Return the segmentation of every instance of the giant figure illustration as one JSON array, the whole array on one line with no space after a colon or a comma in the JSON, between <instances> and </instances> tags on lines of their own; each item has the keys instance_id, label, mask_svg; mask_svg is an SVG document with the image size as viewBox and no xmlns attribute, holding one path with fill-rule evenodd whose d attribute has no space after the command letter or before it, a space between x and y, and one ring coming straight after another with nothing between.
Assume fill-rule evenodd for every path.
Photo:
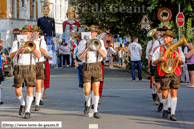
<instances>
[{"instance_id":1,"label":"giant figure illustration","mask_svg":"<svg viewBox=\"0 0 194 129\"><path fill-rule=\"evenodd\" d=\"M52 18L48 16L50 11L50 8L48 4L45 4L42 9L43 15L45 16L38 18L37 24L40 28L42 31L46 41L48 50L48 55L52 57L52 60L49 60L49 63L52 64L56 64L55 44L53 43L56 41L55 34L55 22L54 18Z\"/></svg>"},{"instance_id":2,"label":"giant figure illustration","mask_svg":"<svg viewBox=\"0 0 194 129\"><path fill-rule=\"evenodd\" d=\"M68 46L71 46L71 42L70 42L73 37L74 40L76 44L77 42L76 37L79 35L82 30L80 26L80 23L79 22L75 20L75 9L73 8L69 8L67 11L66 16L67 14L68 20L63 22L63 33L62 37L63 41L64 41L70 45Z\"/></svg>"}]
</instances>

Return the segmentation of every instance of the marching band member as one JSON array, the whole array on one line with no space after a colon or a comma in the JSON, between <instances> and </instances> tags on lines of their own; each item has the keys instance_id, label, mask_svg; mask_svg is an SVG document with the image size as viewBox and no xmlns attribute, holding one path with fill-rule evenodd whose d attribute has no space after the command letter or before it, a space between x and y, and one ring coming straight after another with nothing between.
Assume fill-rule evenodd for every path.
<instances>
[{"instance_id":1,"label":"marching band member","mask_svg":"<svg viewBox=\"0 0 194 129\"><path fill-rule=\"evenodd\" d=\"M153 72L154 76L154 79L155 85L157 89L157 95L158 97L155 102L158 106L159 104L158 108L158 112L160 112L162 110L163 106L162 97L162 93L160 89L160 78L157 71L156 66L154 69L154 74ZM156 40L154 42L151 53L150 52L151 58L156 49L162 45L164 41L162 36L164 32L164 29L162 28L157 28L156 36Z\"/></svg>"},{"instance_id":2,"label":"marching band member","mask_svg":"<svg viewBox=\"0 0 194 129\"><path fill-rule=\"evenodd\" d=\"M40 58L39 46L38 45L35 41L36 47L31 53L24 53L27 49L24 47L22 43L18 41L14 41L10 52L10 58L18 57L16 58L18 63L14 64L14 82L13 87L15 87L15 91L16 95L20 102L20 104L19 115L23 115L25 111L25 115L24 117L25 119L29 119L31 117L30 112L31 105L33 100L33 88L36 84L35 79L36 81L36 71L35 60L36 58ZM23 35L27 35L27 38L29 42L32 32L31 28L27 25L26 25L22 28L21 33ZM22 86L24 82L25 82L27 93L26 103L25 103L22 92Z\"/></svg>"},{"instance_id":3,"label":"marching band member","mask_svg":"<svg viewBox=\"0 0 194 129\"><path fill-rule=\"evenodd\" d=\"M157 40L157 32L156 34L157 30L155 29L151 30L150 30L147 35L147 37L151 37L150 36L154 39L150 40L147 44L146 51L146 57L148 61L148 66L151 78L150 79L150 86L152 89L152 98L155 103L156 100L156 96L157 90L155 85L154 76L155 67L153 66L151 62L152 60L152 58L150 54L152 50L153 46L155 40Z\"/></svg>"},{"instance_id":4,"label":"marching band member","mask_svg":"<svg viewBox=\"0 0 194 129\"><path fill-rule=\"evenodd\" d=\"M180 65L184 64L185 58L183 53L178 48L174 50L178 52L177 58L176 56L173 56L177 54L174 52L172 52L171 57L177 61L179 61L178 67L177 67L173 73L165 73L162 68L161 63L167 63L168 59L167 60L164 56L164 54L168 48L172 45L172 41L175 36L172 31L168 30L167 30L163 36L164 42L164 44L157 48L153 55L152 60L153 65L157 65L157 70L160 77L160 81L162 93L163 105L164 105L163 110L163 117L166 118L168 117L168 104L167 100L169 89L171 89L170 92L172 98L171 99L171 113L170 120L175 121L176 121L175 113L177 102L177 89L180 88L180 81L181 69Z\"/></svg>"},{"instance_id":5,"label":"marching band member","mask_svg":"<svg viewBox=\"0 0 194 129\"><path fill-rule=\"evenodd\" d=\"M42 83L45 77L44 72L44 60L45 62L44 55L46 55L47 54L46 43L44 39L39 38L39 32L41 31L37 25L34 25L33 28L33 34L37 33L36 34L35 41L36 41L40 44L37 45L39 45L39 49L41 54L39 60L37 57L36 60L36 93L35 97L36 95L35 104L35 111L39 111L40 110L39 103L40 105L41 95L42 97L41 93L41 89Z\"/></svg>"},{"instance_id":6,"label":"marching band member","mask_svg":"<svg viewBox=\"0 0 194 129\"><path fill-rule=\"evenodd\" d=\"M94 92L94 100L92 100L94 103L94 113L93 117L96 118L100 119L100 116L97 110L98 106L99 98L99 91L100 81L102 81L102 66L101 61L106 59L106 50L104 46L104 44L102 40L100 40L101 48L96 51L91 51L91 49L89 46L89 42L88 44L86 40L81 40L81 41L78 48L78 57L81 61L82 59L83 67L83 78L85 95L86 105L84 112L84 115L88 115L90 107L90 100L91 82L92 84L92 89ZM95 26L93 25L89 27L89 31L91 31L92 39L95 39L97 35L97 30Z\"/></svg>"}]
</instances>

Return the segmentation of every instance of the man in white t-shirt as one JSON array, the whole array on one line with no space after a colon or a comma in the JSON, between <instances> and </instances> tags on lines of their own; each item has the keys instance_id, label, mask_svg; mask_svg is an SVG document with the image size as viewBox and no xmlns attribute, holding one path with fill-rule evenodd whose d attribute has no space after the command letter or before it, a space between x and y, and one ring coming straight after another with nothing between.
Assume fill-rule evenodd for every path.
<instances>
[{"instance_id":1,"label":"man in white t-shirt","mask_svg":"<svg viewBox=\"0 0 194 129\"><path fill-rule=\"evenodd\" d=\"M84 115L88 115L90 108L90 95L91 87L93 92L94 90L94 97L92 97L92 100L94 104L94 112L93 117L99 119L100 119L100 116L97 109L98 107L99 97L99 93L100 81L103 81L102 72L102 65L101 61L106 59L106 50L104 46L103 40L100 40L101 46L97 51L95 49L94 51L89 48L89 45L86 40L81 40L78 47L78 58L82 61L83 65L83 77L85 96L86 106L84 111ZM89 27L89 31L91 31L92 39L95 39L97 35L97 30L95 26L93 25ZM92 88L91 86L92 83Z\"/></svg>"},{"instance_id":2,"label":"man in white t-shirt","mask_svg":"<svg viewBox=\"0 0 194 129\"><path fill-rule=\"evenodd\" d=\"M138 37L134 37L133 40L133 41L128 47L128 54L131 60L131 66L132 80L135 82L136 81L135 76L135 64L137 64L138 68L138 77L141 82L142 78L141 72L142 74L141 68L141 64L142 48L141 46L138 42Z\"/></svg>"}]
</instances>

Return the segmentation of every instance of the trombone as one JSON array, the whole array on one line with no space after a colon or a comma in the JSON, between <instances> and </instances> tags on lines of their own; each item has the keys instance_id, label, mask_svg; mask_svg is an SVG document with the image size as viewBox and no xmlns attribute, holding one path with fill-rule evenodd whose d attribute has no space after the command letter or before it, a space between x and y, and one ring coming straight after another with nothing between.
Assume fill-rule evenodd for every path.
<instances>
[{"instance_id":1,"label":"trombone","mask_svg":"<svg viewBox=\"0 0 194 129\"><path fill-rule=\"evenodd\" d=\"M23 40L22 44L23 42L24 44L20 47L18 49L13 59L13 63L16 64L17 64L17 56L19 51L21 47L23 47L25 48L25 51L22 52L21 56L24 54L28 54L33 52L36 48L36 43L35 45L34 40L35 38L37 33L36 33L32 35L31 34L30 41L25 42L25 44Z\"/></svg>"}]
</instances>

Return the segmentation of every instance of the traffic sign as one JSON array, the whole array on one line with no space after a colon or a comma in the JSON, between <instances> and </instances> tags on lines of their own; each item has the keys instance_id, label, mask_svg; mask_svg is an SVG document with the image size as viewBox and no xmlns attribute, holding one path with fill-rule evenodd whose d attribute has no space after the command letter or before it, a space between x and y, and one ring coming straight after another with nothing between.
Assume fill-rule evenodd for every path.
<instances>
[{"instance_id":1,"label":"traffic sign","mask_svg":"<svg viewBox=\"0 0 194 129\"><path fill-rule=\"evenodd\" d=\"M13 35L16 36L19 34L20 34L20 29L19 28L15 28L14 30L13 28Z\"/></svg>"},{"instance_id":2,"label":"traffic sign","mask_svg":"<svg viewBox=\"0 0 194 129\"><path fill-rule=\"evenodd\" d=\"M148 15L144 15L141 20L140 24L150 24L149 20L147 16Z\"/></svg>"},{"instance_id":3,"label":"traffic sign","mask_svg":"<svg viewBox=\"0 0 194 129\"><path fill-rule=\"evenodd\" d=\"M157 15L158 19L162 22L165 21L166 22L170 20L172 16L172 14L170 10L171 9L166 8L162 8L158 11Z\"/></svg>"},{"instance_id":4,"label":"traffic sign","mask_svg":"<svg viewBox=\"0 0 194 129\"><path fill-rule=\"evenodd\" d=\"M183 27L183 26L185 22L185 18L183 13L179 12L176 17L176 22L179 27Z\"/></svg>"},{"instance_id":5,"label":"traffic sign","mask_svg":"<svg viewBox=\"0 0 194 129\"><path fill-rule=\"evenodd\" d=\"M141 29L143 29L150 30L150 26L151 22L149 20L147 15L144 15L141 20L140 25L141 23Z\"/></svg>"}]
</instances>

